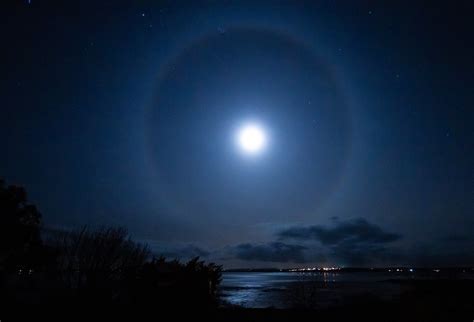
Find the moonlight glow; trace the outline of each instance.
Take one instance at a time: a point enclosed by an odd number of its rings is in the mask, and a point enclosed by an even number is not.
[[[265,148],[267,140],[266,135],[263,129],[259,126],[255,124],[247,124],[238,130],[237,137],[237,142],[241,150],[247,154],[251,154],[252,155],[257,154]]]

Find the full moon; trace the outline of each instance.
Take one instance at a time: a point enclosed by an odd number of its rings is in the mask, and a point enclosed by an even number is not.
[[[265,132],[262,127],[256,124],[246,124],[239,129],[237,135],[237,143],[239,147],[244,153],[252,155],[258,154],[260,152],[265,148],[267,141]]]

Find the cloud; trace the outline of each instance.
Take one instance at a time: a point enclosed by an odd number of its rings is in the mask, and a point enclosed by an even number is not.
[[[398,252],[390,247],[390,244],[400,239],[401,235],[386,231],[379,226],[369,222],[365,219],[361,218],[344,221],[335,220],[335,224],[328,227],[319,225],[305,226],[299,226],[282,229],[276,235],[280,241],[291,240],[306,244],[307,248],[312,250],[313,255],[323,256],[331,261],[348,265],[367,265],[376,262],[382,262],[386,260],[397,260],[398,256]]]
[[[220,258],[222,260],[229,260],[236,259],[246,261],[285,263],[334,263],[342,265],[367,265],[378,262],[397,260],[399,251],[391,247],[391,243],[400,239],[401,235],[386,231],[377,225],[369,222],[362,218],[344,221],[334,218],[331,226],[316,225],[287,227],[278,229],[274,235],[275,239],[262,244],[246,243],[227,247]]]
[[[324,227],[319,225],[315,225],[306,227],[293,227],[282,230],[276,234],[281,239],[289,239],[311,241],[309,240],[318,241],[323,245],[330,246],[348,242],[359,244],[361,243],[376,244],[385,244],[398,240],[402,237],[397,234],[385,231],[380,227],[374,224],[369,223],[368,221],[362,218],[343,222],[337,222],[334,227]]]
[[[264,244],[252,244],[248,243],[237,245],[233,249],[234,256],[239,259],[248,261],[277,262],[294,262],[301,263],[306,262],[304,252],[307,248],[307,247],[300,245],[281,243],[283,242],[272,242]]]

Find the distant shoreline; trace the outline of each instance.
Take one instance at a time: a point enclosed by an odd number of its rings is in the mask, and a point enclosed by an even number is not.
[[[332,272],[343,273],[348,272],[352,273],[357,272],[362,272],[366,273],[375,272],[384,272],[407,273],[415,273],[413,272],[422,273],[461,273],[474,272],[474,267],[382,267],[372,268],[352,267],[330,268],[317,267],[307,268],[300,267],[302,268],[286,268],[282,269],[276,268],[245,268],[227,269],[223,269],[223,272],[241,273],[266,273],[278,272],[301,273],[306,272],[310,273],[313,272]]]

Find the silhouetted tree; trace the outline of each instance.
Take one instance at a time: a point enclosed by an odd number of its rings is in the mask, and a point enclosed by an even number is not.
[[[37,263],[42,244],[40,236],[40,231],[41,215],[35,206],[27,202],[27,195],[24,188],[12,185],[7,186],[3,180],[0,180],[0,264],[3,269],[17,269],[22,267],[27,268],[34,267]]]
[[[58,255],[57,262],[59,273],[66,287],[77,289],[96,289],[109,290],[116,288],[116,284],[123,279],[124,275],[130,271],[134,271],[143,266],[150,255],[149,249],[145,246],[134,242],[129,238],[126,230],[122,228],[101,228],[95,231],[90,231],[86,226],[82,230],[64,234],[56,240],[54,247],[57,251]]]

